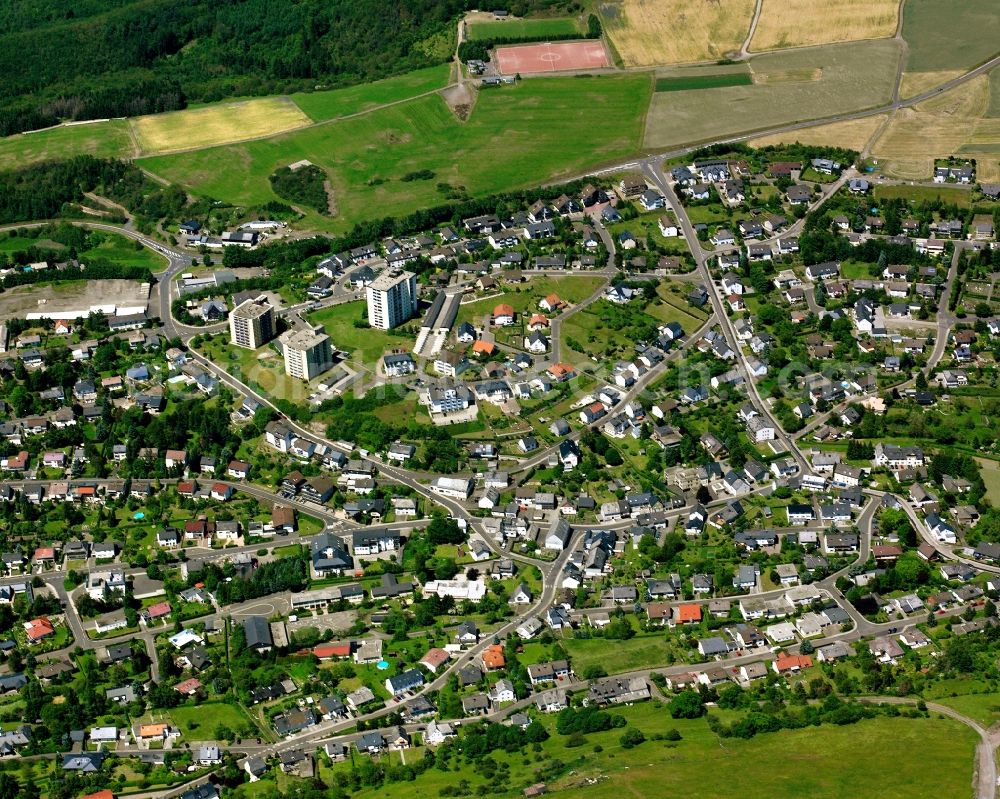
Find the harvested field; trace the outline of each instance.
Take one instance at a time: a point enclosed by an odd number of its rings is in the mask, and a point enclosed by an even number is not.
[[[963,70],[943,70],[928,72],[904,72],[901,83],[900,92],[900,98],[910,98],[929,90],[961,75]]]
[[[231,103],[217,104],[170,113],[143,116],[129,121],[144,155],[159,154],[226,144],[284,132],[308,125],[312,121],[289,98],[269,97]]]
[[[760,18],[749,49],[756,52],[798,46],[892,37],[897,27],[899,4],[897,0],[764,0]]]
[[[495,55],[495,59],[499,72],[504,75],[527,74],[539,74],[552,72],[597,69],[609,67],[610,62],[603,44],[599,41],[581,41],[579,42],[560,42],[497,48]]]
[[[662,148],[711,140],[870,108],[887,103],[891,99],[895,66],[899,56],[899,44],[891,40],[839,44],[755,56],[749,61],[756,85],[719,88],[711,91],[682,91],[653,94],[644,142],[647,147]],[[816,80],[787,81],[789,75],[812,76],[821,64],[821,73]],[[771,82],[775,76],[786,80]]]
[[[719,59],[739,50],[748,31],[755,5],[754,0],[717,0],[709,4],[701,0],[621,0],[600,4],[600,10],[606,31],[626,67],[674,64]]]
[[[813,146],[837,146],[861,151],[887,117],[886,113],[876,116],[866,117],[859,119],[814,126],[797,130],[750,140],[749,145],[756,147],[795,143]]]
[[[989,77],[980,76],[970,81],[914,107],[897,110],[885,131],[872,146],[872,155],[880,160],[887,174],[906,179],[928,179],[933,171],[934,159],[960,153],[975,158],[976,143],[983,144],[997,141],[989,131],[996,129],[991,120],[983,120],[989,104]],[[981,133],[977,136],[977,128],[981,127]]]

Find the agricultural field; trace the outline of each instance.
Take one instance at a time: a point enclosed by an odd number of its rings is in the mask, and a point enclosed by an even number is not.
[[[305,126],[311,121],[297,105],[287,98],[269,97],[235,102],[214,104],[169,113],[141,116],[130,121],[142,153],[150,155],[211,147],[276,134]]]
[[[755,5],[754,0],[719,0],[708,4],[700,0],[619,0],[602,3],[599,7],[605,30],[625,67],[636,67],[686,63],[720,59],[739,51],[748,32]]]
[[[875,107],[891,99],[899,50],[898,42],[888,40],[850,43],[755,56],[749,61],[755,85],[725,87],[710,92],[684,91],[653,94],[645,137],[645,146],[662,148],[697,142]]]
[[[344,230],[357,221],[383,215],[398,215],[441,202],[457,186],[475,195],[542,183],[576,174],[583,170],[631,154],[640,146],[643,116],[653,85],[646,74],[582,78],[541,78],[482,93],[468,122],[459,122],[439,96],[428,96],[345,120],[271,138],[206,151],[142,159],[142,166],[156,174],[198,192],[239,204],[258,204],[276,199],[266,178],[279,166],[305,158],[328,172],[340,215],[330,219],[313,215],[307,221],[321,229]],[[597,117],[616,121],[595,138],[579,135]],[[433,172],[432,179],[402,181],[403,176],[422,170]]]
[[[894,35],[898,21],[899,3],[895,0],[763,0],[760,18],[749,48],[756,52],[790,47],[890,37]]]
[[[820,799],[831,799],[862,794],[876,781],[884,799],[932,799],[952,791],[968,794],[976,735],[956,720],[937,718],[912,719],[881,717],[842,727],[830,725],[759,735],[751,739],[721,739],[711,732],[705,719],[672,719],[658,703],[645,703],[613,710],[646,736],[647,742],[630,750],[619,746],[620,730],[588,734],[586,747],[566,747],[567,737],[555,734],[553,716],[541,718],[553,736],[541,744],[541,752],[529,760],[497,750],[490,755],[497,761],[510,766],[510,787],[519,788],[536,780],[536,770],[558,759],[563,765],[562,776],[547,781],[549,791],[586,799],[612,799],[677,795],[699,799],[769,799],[777,795],[807,795]],[[474,792],[485,779],[469,766],[457,773],[429,769],[412,782],[398,782],[378,788],[364,788],[352,794],[360,799],[424,799],[465,778]],[[678,742],[650,739],[673,728],[681,734]],[[709,762],[715,774],[740,774],[739,781],[711,778],[705,768]],[[710,711],[730,723],[734,717],[729,712]],[[350,764],[335,764],[333,772],[349,770]],[[886,761],[895,764],[892,770],[885,769]],[[931,746],[935,757],[925,757]]]
[[[577,18],[539,18],[537,19],[518,19],[496,20],[491,19],[473,20],[466,23],[466,36],[471,41],[489,40],[499,38],[558,37],[585,33],[585,27]]]
[[[906,0],[903,12],[903,35],[909,46],[906,67],[907,72],[932,72],[944,70],[966,70],[1000,53],[1000,17],[995,0],[964,0],[959,3],[944,3],[939,0]]]
[[[888,114],[880,114],[857,119],[806,127],[782,133],[751,139],[748,144],[754,147],[762,147],[785,144],[799,143],[812,146],[837,146],[862,151],[879,128],[888,118]]]
[[[977,159],[977,177],[984,182],[1000,179],[1000,147],[1000,119],[989,117],[995,75],[982,75],[913,107],[898,110],[885,130],[873,144],[871,154],[879,159],[886,174],[906,179],[929,179],[933,171],[934,159],[954,154]]]
[[[379,81],[341,89],[311,92],[301,92],[290,95],[292,100],[313,122],[320,122],[365,112],[381,105],[397,102],[445,87],[448,83],[451,75],[451,65],[441,64]]]
[[[655,88],[656,92],[680,91],[719,88],[731,86],[753,85],[752,75],[745,72],[734,72],[724,74],[683,77],[662,77],[656,79]]]
[[[85,124],[66,125],[42,131],[0,138],[0,169],[16,168],[48,160],[68,158],[79,155],[91,155],[99,157],[131,157],[134,153],[134,146],[130,136],[128,122],[124,120],[112,120]]]

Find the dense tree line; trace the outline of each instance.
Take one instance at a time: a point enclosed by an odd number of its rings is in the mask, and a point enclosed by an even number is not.
[[[0,223],[12,223],[53,218],[60,214],[66,204],[81,201],[85,192],[92,191],[101,186],[115,183],[132,171],[138,172],[137,168],[127,162],[83,156],[78,156],[68,160],[48,162],[19,169],[0,172]],[[0,98],[0,108],[4,104]]]
[[[279,168],[269,177],[270,185],[276,194],[289,202],[305,205],[324,215],[329,212],[329,202],[325,184],[328,175],[320,168],[311,164],[293,170],[287,166]]]
[[[308,577],[307,561],[300,557],[287,557],[259,565],[248,579],[235,579],[227,582],[225,578],[233,574],[227,572],[227,568],[221,568],[213,564],[208,564],[198,576],[198,581],[203,582],[208,590],[213,593],[223,606],[285,591],[299,591],[305,587]]]
[[[468,0],[306,0],[281,6],[280,11],[264,0],[189,0],[185,2],[121,0],[81,3],[74,0],[28,0],[0,5],[0,69],[6,77],[0,86],[0,135],[52,125],[62,119],[90,119],[150,113],[184,108],[189,101],[214,101],[230,96],[271,94],[357,84],[446,61],[450,56],[457,15],[475,5]]]

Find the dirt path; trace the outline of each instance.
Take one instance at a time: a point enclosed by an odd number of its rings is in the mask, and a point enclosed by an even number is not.
[[[749,29],[748,33],[741,47],[739,55],[739,59],[745,59],[750,55],[749,48],[757,27],[762,12],[763,0],[756,0],[756,5]]]

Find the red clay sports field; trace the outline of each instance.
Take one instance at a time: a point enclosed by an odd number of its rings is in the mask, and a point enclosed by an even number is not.
[[[610,66],[607,54],[602,43],[598,41],[579,41],[575,42],[562,42],[498,48],[495,53],[498,70],[503,75],[525,74],[596,69]]]

